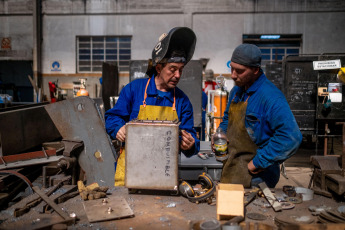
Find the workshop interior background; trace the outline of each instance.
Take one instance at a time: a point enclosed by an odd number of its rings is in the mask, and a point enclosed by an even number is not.
[[[19,115],[13,124],[22,125],[33,120],[28,119],[38,113],[42,114],[41,123],[25,128],[11,125],[11,118],[6,116],[9,111],[16,110],[16,106],[46,105],[56,101],[73,99],[80,88],[86,88],[90,96],[100,108],[101,114],[115,103],[113,97],[117,96],[123,87],[133,79],[146,75],[135,70],[145,66],[160,35],[177,26],[190,27],[198,37],[193,60],[201,64],[200,76],[194,76],[196,91],[200,93],[206,82],[205,70],[210,69],[214,71],[214,80],[221,75],[226,79],[224,90],[229,92],[233,85],[229,63],[233,49],[243,43],[253,43],[261,49],[263,56],[262,67],[269,79],[281,89],[286,96],[304,137],[300,152],[287,161],[287,165],[310,167],[310,155],[345,154],[342,145],[343,131],[341,125],[334,124],[345,119],[344,94],[341,103],[336,104],[330,116],[325,118],[322,105],[325,103],[318,96],[318,87],[328,85],[327,71],[321,72],[314,70],[312,66],[313,61],[340,59],[342,68],[345,64],[345,0],[219,0],[215,1],[197,0],[180,0],[172,1],[148,0],[0,0],[0,144],[0,157],[6,156],[8,151],[17,154],[33,150],[34,144],[45,142],[42,138],[30,139],[31,145],[27,143],[29,134],[24,135],[16,133],[22,131],[45,130],[52,139],[59,137],[67,139],[84,131],[84,145],[91,149],[99,137],[92,138],[87,136],[88,128],[82,125],[95,119],[99,115],[90,113],[90,118],[82,114],[80,119],[75,119],[72,112],[65,113],[60,110],[59,105],[48,107],[47,111],[38,110]],[[114,154],[108,161],[106,169],[113,170],[113,159],[116,155],[116,151],[107,136],[102,134],[102,118],[95,133],[110,142],[101,143],[99,149],[92,150],[97,159],[103,158],[107,161],[105,154],[97,158],[98,155],[107,151]],[[195,114],[195,127],[205,141],[205,128],[201,123],[201,94],[191,95]],[[96,171],[102,169],[87,163],[88,159],[81,159],[80,166]],[[73,128],[64,128],[64,120],[74,122],[80,129],[77,134]],[[112,95],[100,82],[101,77],[105,81],[109,81],[114,90]],[[90,180],[102,181],[104,174],[88,176]],[[208,125],[206,134],[211,134],[214,123]],[[109,75],[117,77],[110,81]],[[88,107],[90,102],[82,101]],[[78,143],[74,143],[70,153]],[[106,183],[112,184],[113,178]],[[191,174],[185,172],[186,178]],[[66,102],[66,106],[73,102]],[[214,172],[215,177],[220,175]]]

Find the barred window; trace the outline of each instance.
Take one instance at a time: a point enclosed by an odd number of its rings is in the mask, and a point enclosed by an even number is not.
[[[298,56],[301,51],[302,38],[302,34],[245,34],[243,36],[243,43],[249,43],[257,45],[260,49],[262,54],[262,60],[261,67],[265,72],[266,64],[273,63],[282,63],[285,57],[290,55],[294,55]]]
[[[102,62],[114,62],[118,64],[119,71],[128,71],[129,67],[129,62],[131,58],[131,36],[77,36],[77,72],[102,72]]]
[[[276,62],[277,63],[282,63],[284,57],[291,55],[295,55],[298,56],[300,52],[300,47],[296,46],[290,46],[287,44],[269,44],[261,45],[263,44],[258,44],[256,45],[260,48],[262,55],[262,67],[266,67],[266,63]]]

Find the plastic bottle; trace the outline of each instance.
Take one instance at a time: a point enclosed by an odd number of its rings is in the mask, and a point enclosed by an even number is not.
[[[227,159],[228,158],[227,143],[227,138],[225,132],[221,129],[223,128],[218,127],[216,131],[213,136],[213,139],[215,151],[215,156],[218,161],[223,161]]]

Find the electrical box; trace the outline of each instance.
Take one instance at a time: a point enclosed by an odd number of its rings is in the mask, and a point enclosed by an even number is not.
[[[133,189],[164,190],[178,190],[178,176],[179,142],[179,122],[171,121],[134,120],[126,124],[125,168],[125,187]]]

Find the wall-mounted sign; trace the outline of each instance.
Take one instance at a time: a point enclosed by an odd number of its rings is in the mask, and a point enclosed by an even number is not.
[[[11,50],[11,38],[2,38],[1,41],[1,49],[6,50]]]
[[[226,63],[227,69],[227,71],[231,73],[231,64],[230,66],[231,60],[230,60]]]
[[[61,61],[53,61],[51,64],[51,71],[54,72],[61,72]]]
[[[341,67],[341,63],[340,59],[336,59],[338,60],[331,60],[317,61],[313,61],[313,66],[314,70],[318,70],[335,69],[339,69]]]

